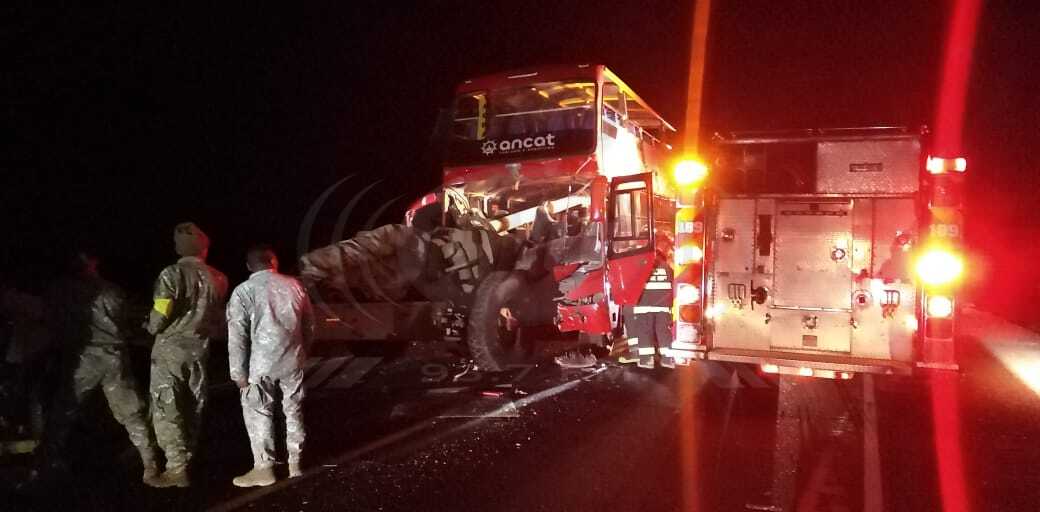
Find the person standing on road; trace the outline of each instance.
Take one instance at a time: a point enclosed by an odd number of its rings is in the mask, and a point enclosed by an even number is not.
[[[197,442],[206,399],[208,347],[209,340],[222,328],[224,302],[227,296],[228,280],[224,274],[205,263],[210,239],[194,223],[183,223],[176,226],[174,233],[175,250],[181,258],[161,272],[155,285],[153,306],[146,329],[156,337],[151,356],[151,383],[152,419],[157,440],[166,457],[166,470],[156,483],[161,487],[186,487],[190,485],[187,469]]]
[[[273,467],[276,460],[274,418],[276,404],[280,401],[284,415],[290,479],[301,475],[301,455],[305,437],[302,409],[304,396],[303,365],[313,335],[314,323],[311,303],[304,287],[298,280],[279,273],[277,256],[268,245],[257,245],[247,252],[247,267],[252,273],[249,279],[235,288],[227,306],[230,376],[240,389],[242,410],[254,460],[254,467],[248,472],[233,479],[233,485],[240,487],[265,486],[276,482]]]
[[[623,307],[624,329],[629,348],[638,350],[638,367],[652,369],[656,366],[672,368],[675,364],[671,354],[672,332],[672,324],[673,320],[671,311],[672,301],[673,273],[669,261],[672,259],[659,248],[655,252],[655,266],[636,305]],[[665,247],[669,244],[660,244]]]
[[[75,276],[54,289],[55,302],[52,312],[55,316],[63,360],[62,382],[44,436],[43,456],[50,467],[60,466],[67,451],[70,434],[88,399],[100,388],[103,392],[114,417],[126,430],[132,443],[139,452],[144,467],[143,482],[154,486],[158,473],[156,443],[146,419],[147,403],[139,393],[132,371],[127,350],[126,332],[125,295],[117,286],[102,278],[99,272],[99,258],[86,251],[78,251],[74,258]]]

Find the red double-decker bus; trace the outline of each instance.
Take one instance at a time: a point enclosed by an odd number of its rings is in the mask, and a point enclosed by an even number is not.
[[[335,319],[327,323],[333,338],[370,338],[372,333],[409,339],[424,337],[413,318],[430,318],[417,323],[437,327],[424,334],[463,340],[480,366],[496,371],[531,354],[524,331],[537,332],[540,340],[550,331],[583,333],[596,342],[621,334],[626,316],[671,312],[670,268],[674,242],[675,183],[664,171],[670,167],[671,149],[662,139],[675,129],[614,73],[602,65],[559,65],[520,70],[466,80],[457,89],[444,135],[443,185],[413,204],[405,218],[412,229],[424,224],[424,212],[435,211],[440,215],[434,226],[415,231],[442,257],[438,288],[415,283],[425,299],[393,305],[366,303],[360,305],[389,328],[356,328],[367,316],[349,312],[358,306],[335,307],[355,323],[353,329],[338,328]],[[657,296],[653,305],[641,305],[648,286]]]

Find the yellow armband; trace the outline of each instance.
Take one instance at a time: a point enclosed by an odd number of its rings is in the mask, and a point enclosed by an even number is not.
[[[154,300],[153,309],[160,314],[165,317],[169,316],[170,311],[172,307],[172,299],[164,298],[158,298]]]

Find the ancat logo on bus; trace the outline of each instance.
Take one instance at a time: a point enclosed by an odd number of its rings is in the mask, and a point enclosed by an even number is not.
[[[555,134],[549,134],[542,136],[537,136],[498,141],[494,139],[489,139],[482,144],[482,152],[487,156],[493,155],[497,152],[499,154],[509,154],[555,147]]]

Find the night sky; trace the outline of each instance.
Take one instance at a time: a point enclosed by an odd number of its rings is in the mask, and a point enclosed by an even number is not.
[[[155,274],[174,259],[170,231],[181,220],[195,220],[212,238],[211,261],[237,281],[245,277],[242,251],[255,240],[274,243],[285,260],[294,260],[304,215],[320,194],[342,178],[353,175],[325,204],[311,237],[313,247],[327,243],[342,211],[360,190],[372,186],[343,221],[348,234],[367,225],[398,221],[410,200],[437,185],[439,174],[430,140],[438,109],[447,106],[456,83],[470,76],[545,63],[604,63],[611,67],[667,119],[680,126],[683,118],[692,2],[664,1],[514,1],[350,2],[275,10],[268,7],[219,5],[206,10],[140,8],[5,10],[4,47],[14,51],[3,82],[7,138],[3,157],[4,272],[24,287],[37,287],[53,274],[65,246],[83,242],[99,248],[107,260],[106,274],[134,291],[146,293]],[[714,0],[708,54],[704,131],[932,123],[950,5],[945,2],[803,2]],[[1029,270],[1040,253],[1034,240],[1040,231],[1033,204],[1040,191],[1035,169],[1040,143],[1040,105],[1036,93],[1040,16],[1032,2],[992,2],[983,9],[967,108],[965,143],[971,179],[968,232],[989,268]],[[372,213],[393,200],[379,217]]]

